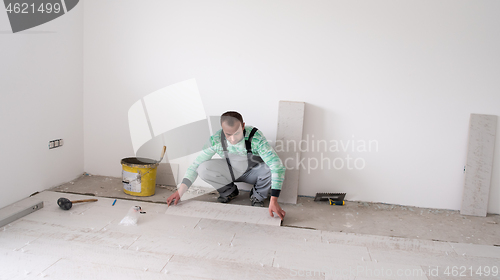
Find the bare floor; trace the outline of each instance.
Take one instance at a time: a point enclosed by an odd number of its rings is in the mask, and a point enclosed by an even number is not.
[[[280,204],[287,213],[282,225],[290,227],[296,227],[337,232],[417,239],[500,246],[500,215],[490,215],[483,217],[464,216],[457,211],[412,207],[377,203],[355,202],[347,201],[345,206],[332,206],[325,202],[314,202],[312,197],[299,197],[297,205],[289,204]],[[156,195],[149,197],[143,197],[131,196],[123,192],[121,178],[85,175],[73,181],[51,189],[53,191],[90,195],[94,196],[161,203],[166,203],[166,198],[175,191],[175,187],[165,186],[156,188]],[[193,200],[216,202],[217,193],[209,189],[190,187],[190,194]],[[249,192],[240,191],[240,195],[230,204],[245,205],[250,205]],[[269,205],[267,200],[265,206]]]

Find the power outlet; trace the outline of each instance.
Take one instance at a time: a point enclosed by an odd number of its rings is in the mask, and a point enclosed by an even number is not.
[[[59,147],[63,145],[63,139],[57,139],[55,140],[49,141],[49,149],[51,149]]]

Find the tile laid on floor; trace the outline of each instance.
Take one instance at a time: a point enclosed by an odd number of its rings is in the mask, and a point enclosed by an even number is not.
[[[205,231],[215,234],[219,232],[233,232],[235,235],[233,242],[235,244],[253,246],[259,245],[264,248],[274,250],[291,244],[302,245],[303,243],[310,244],[321,244],[321,238],[320,231],[286,227],[280,227],[270,226],[248,223],[237,223],[226,221],[202,219],[198,225],[200,227]]]
[[[23,252],[20,250],[17,251],[7,250],[3,248],[0,248],[0,257],[1,269],[0,279],[37,279],[41,272],[48,268],[60,259],[56,257],[52,257],[33,255]]]
[[[403,250],[415,252],[430,252],[443,253],[447,252],[452,253],[454,249],[446,242],[435,241],[394,237],[357,234],[350,233],[334,232],[322,231],[321,233],[323,242],[348,245],[363,246],[376,249],[395,250]]]
[[[269,266],[257,264],[252,264],[233,262],[228,262],[198,258],[179,256],[175,255],[168,263],[162,271],[163,272],[167,271],[169,275],[205,277],[212,279],[298,279],[325,279],[325,275],[299,275],[297,271],[284,268],[277,268]]]
[[[455,243],[450,243],[451,247],[460,255],[469,256],[486,257],[491,258],[495,258],[500,262],[500,247],[496,246],[480,245],[475,244]]]
[[[0,248],[8,250],[17,250],[32,242],[38,238],[40,237],[38,236],[22,235],[18,233],[18,231],[15,226],[11,226],[13,227],[6,227],[6,231],[0,231]]]
[[[174,234],[175,235],[181,235],[186,234],[195,229],[196,225],[200,222],[200,218],[187,217],[152,213],[148,212],[148,214],[140,215],[136,225],[125,226],[120,224],[121,218],[115,220],[104,228],[112,231],[138,235],[143,236],[153,236],[162,237]],[[122,213],[121,215],[126,215]]]
[[[488,267],[498,266],[498,261],[493,258],[478,257],[457,255],[456,253],[446,255],[446,254],[427,253],[417,252],[413,252],[398,250],[393,250],[389,251],[385,250],[370,249],[370,254],[373,260],[376,260],[380,262],[386,262],[400,264],[412,264],[419,265],[427,269],[435,267],[448,267],[459,266],[469,267],[490,266]]]
[[[114,206],[108,205],[104,206],[96,205],[90,208],[81,214],[89,216],[97,216],[103,219],[105,218],[109,219],[107,224],[120,224],[123,218],[130,215],[130,209],[135,206],[139,206],[143,209],[140,211],[145,213],[141,214],[136,212],[131,216],[136,216],[137,220],[137,224],[139,224],[147,227],[155,223],[156,217],[165,215],[163,214],[167,207],[166,205],[150,203],[143,203],[139,204],[133,201],[120,201],[119,206]]]
[[[55,226],[50,224],[28,220],[21,219],[16,222],[5,232],[14,236],[13,240],[19,239],[31,241],[40,238],[47,238],[70,241],[83,242],[88,244],[112,246],[118,247],[120,244],[123,245],[129,246],[140,237],[140,234],[136,234],[119,231],[93,229],[89,228],[68,228],[61,226]],[[24,245],[26,244],[20,243],[19,245]]]
[[[94,216],[96,215],[85,215],[85,211],[79,214],[74,214],[70,212],[64,210],[52,212],[49,211],[43,211],[43,209],[26,216],[21,220],[39,222],[51,225],[57,227],[63,227],[71,229],[101,229],[113,220],[104,215]],[[47,216],[47,212],[52,213]]]
[[[401,264],[388,263],[380,262],[364,262],[362,263],[358,263],[355,268],[356,272],[355,272],[350,275],[355,275],[355,279],[363,278],[374,279],[392,279],[401,280],[405,279],[412,280],[427,280],[426,271],[421,267],[417,265]],[[337,268],[342,270],[342,266],[338,266]],[[354,267],[355,263],[351,265]]]
[[[216,203],[200,201],[189,200],[180,202],[178,205],[170,206],[165,214],[204,218],[209,219],[223,220],[235,222],[241,222],[270,225],[280,226],[281,222],[279,218],[269,216],[267,208],[227,204]]]
[[[328,268],[333,267],[338,263],[370,261],[370,256],[366,247],[332,244],[306,244],[298,245],[295,243],[290,243],[288,246],[280,248],[276,251],[273,267],[283,267],[291,269],[298,269],[316,271],[322,271]]]
[[[57,202],[60,195],[61,194],[47,191],[38,194],[35,196],[27,198],[12,205],[20,205],[29,204],[35,201],[43,201],[45,206],[41,209],[21,218],[21,220],[24,220],[71,228],[76,228],[80,229],[85,228],[102,228],[105,224],[109,223],[109,219],[102,215],[95,217],[89,216],[91,217],[85,216],[85,212],[100,204],[97,202],[92,202],[80,204],[74,204],[70,210],[63,210],[58,207]],[[85,199],[89,198],[88,196],[76,195],[71,195],[66,198],[74,200],[81,199]],[[11,206],[9,206],[0,211],[3,212]],[[52,213],[49,215],[46,213]]]
[[[193,234],[186,237],[177,235],[167,236],[155,239],[149,238],[139,238],[130,248],[146,252],[171,254],[189,257],[203,258],[211,260],[216,260],[240,263],[255,264],[262,263],[271,267],[274,251],[254,246],[231,246],[230,242],[225,241],[218,236],[209,235],[202,237],[203,233],[199,232],[199,239]]]
[[[166,275],[161,273],[143,269],[141,270],[126,267],[127,263],[124,263],[125,267],[121,267],[89,262],[83,261],[74,261],[65,259],[61,259],[49,268],[42,272],[46,279],[72,279],[77,280],[100,279],[145,279],[150,280],[171,279],[175,280],[180,279],[209,279],[207,278],[200,278],[192,276],[188,278],[180,277],[176,275]]]
[[[112,199],[76,194],[61,193],[50,191],[43,191],[32,196],[19,201],[1,209],[3,211],[9,208],[14,207],[27,207],[41,201],[44,203],[44,207],[39,211],[67,211],[80,214],[79,213],[84,211],[95,204],[102,203],[102,200],[110,200]],[[70,210],[63,210],[58,206],[57,202],[59,198],[66,198],[71,201],[87,199],[98,199],[98,202],[93,202],[75,203]]]
[[[318,261],[317,259],[300,264],[298,262],[290,263],[278,263],[278,259],[275,260],[274,268],[275,267],[279,266],[280,268],[284,266],[292,270],[301,274],[322,273],[325,275],[325,280],[338,280],[343,279],[347,280],[360,279],[398,279],[409,279],[422,280],[427,279],[425,272],[421,266],[414,265],[374,262],[367,260],[363,261],[351,260],[336,259],[330,258],[314,264],[311,262]],[[342,252],[336,251],[331,253],[343,254]]]
[[[106,265],[110,265],[120,267],[126,267],[141,270],[145,268],[152,271],[160,272],[172,255],[166,254],[156,254],[132,250],[124,247],[118,247],[102,245],[89,244],[84,242],[80,242],[47,238],[39,238],[28,245],[22,248],[23,252],[27,255],[41,256],[50,258],[50,257],[58,259],[62,258],[78,262],[80,261],[97,263]]]

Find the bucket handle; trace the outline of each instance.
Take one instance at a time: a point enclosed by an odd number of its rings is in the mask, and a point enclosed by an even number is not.
[[[166,146],[163,146],[163,147],[160,160],[157,162],[158,164],[162,161],[166,151]]]

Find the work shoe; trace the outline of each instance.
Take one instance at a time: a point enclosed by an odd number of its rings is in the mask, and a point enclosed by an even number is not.
[[[218,202],[223,203],[227,203],[233,199],[237,196],[238,196],[239,192],[238,188],[236,187],[234,191],[226,197],[219,196],[217,200]]]
[[[264,207],[264,203],[263,201],[259,201],[257,198],[253,197],[250,198],[251,202],[252,207],[253,206],[260,207]]]

